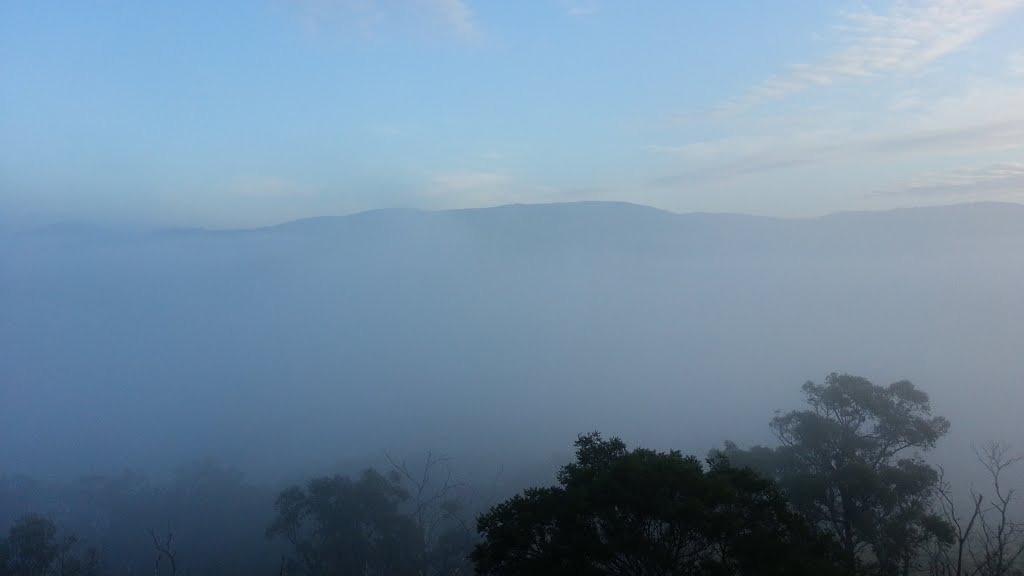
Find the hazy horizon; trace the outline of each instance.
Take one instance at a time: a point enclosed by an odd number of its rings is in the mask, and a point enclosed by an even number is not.
[[[986,205],[1024,207],[1024,202],[992,201],[957,202],[870,210],[843,210],[819,214],[798,216],[771,216],[742,212],[716,211],[677,211],[625,200],[575,200],[571,201],[524,202],[460,208],[427,208],[393,207],[371,208],[345,213],[322,214],[247,226],[229,226],[223,227],[182,224],[176,225],[147,226],[132,222],[106,222],[81,219],[64,219],[0,231],[14,234],[23,233],[43,232],[69,226],[73,228],[81,226],[90,229],[144,233],[166,231],[187,231],[191,230],[217,232],[243,231],[269,229],[308,221],[341,219],[380,212],[438,213],[489,210],[506,208],[581,205],[622,205],[654,210],[677,216],[732,216],[781,221],[810,221],[837,216],[849,215],[897,213],[922,209],[953,209],[965,207]]]
[[[722,212],[787,217],[967,202],[1024,201],[1024,46],[1015,30],[1024,29],[1022,0],[847,1],[681,5],[667,1],[636,5],[594,0],[548,0],[510,4],[457,0],[263,0],[258,2],[74,3],[45,0],[2,3],[0,14],[0,229],[20,229],[66,220],[149,227],[245,228],[377,208],[439,209],[585,200],[625,200],[677,212]]]

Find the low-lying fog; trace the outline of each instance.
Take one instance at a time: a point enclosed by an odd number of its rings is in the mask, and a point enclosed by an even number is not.
[[[728,215],[675,214],[629,204],[579,203],[440,212],[380,211],[237,231],[171,230],[137,233],[68,224],[5,237],[0,249],[0,473],[59,477],[116,472],[127,467],[160,472],[206,457],[272,482],[379,458],[383,450],[413,455],[428,449],[453,455],[464,469],[514,468],[561,458],[579,432],[597,429],[640,444],[701,454],[729,438],[741,444],[772,441],[767,425],[775,410],[797,408],[801,383],[837,371],[863,375],[880,384],[908,378],[931,395],[935,412],[949,417],[954,428],[933,458],[970,461],[969,442],[1024,437],[1024,205],[984,204],[786,220]]]

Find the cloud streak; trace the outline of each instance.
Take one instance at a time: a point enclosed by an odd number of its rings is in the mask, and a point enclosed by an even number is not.
[[[326,29],[353,30],[363,35],[376,36],[404,20],[418,24],[425,19],[433,19],[441,23],[445,29],[464,39],[474,39],[480,35],[480,29],[473,12],[464,0],[418,0],[414,2],[407,0],[290,0],[299,11],[300,17],[307,29],[314,32]]]
[[[464,191],[497,188],[508,182],[509,177],[503,173],[483,171],[467,171],[436,174],[431,179],[433,184],[443,189],[451,191]]]
[[[881,196],[894,195],[919,197],[924,196],[939,196],[949,198],[966,199],[977,197],[988,199],[995,197],[1021,200],[1024,196],[1024,162],[1003,162],[980,166],[970,167],[940,172],[933,172],[899,182],[894,186],[876,190],[872,195]]]
[[[1024,139],[1024,120],[1008,120],[1001,122],[982,123],[937,129],[924,129],[874,134],[861,137],[823,132],[795,135],[785,142],[765,137],[753,137],[701,142],[680,146],[650,146],[650,151],[672,156],[693,167],[680,174],[657,180],[657,184],[669,184],[697,180],[709,180],[755,174],[832,162],[863,165],[911,156],[952,154],[967,149],[975,151],[995,151],[1019,148]]]
[[[896,74],[911,74],[921,71],[934,62],[968,45],[998,24],[1006,14],[1024,5],[1024,0],[925,0],[916,2],[897,2],[886,14],[867,10],[845,13],[838,29],[842,37],[841,48],[815,63],[792,65],[788,71],[759,84],[747,93],[720,106],[719,112],[740,112],[765,100],[783,98],[811,88],[831,85],[843,79],[867,78]]]
[[[236,196],[255,199],[288,198],[309,194],[310,189],[291,181],[273,177],[245,177],[237,180],[229,186],[229,191]]]
[[[464,0],[423,0],[424,4],[435,12],[446,24],[450,29],[459,35],[468,38],[479,36],[479,29],[471,10]]]
[[[426,174],[426,180],[419,193],[421,204],[426,208],[437,209],[491,206],[509,202],[514,195],[511,189],[511,177],[504,172],[480,170],[461,170]]]
[[[572,18],[585,18],[595,16],[599,11],[599,6],[595,0],[562,0],[561,5],[564,10],[566,15]]]
[[[1008,59],[1008,71],[1011,76],[1018,77],[1024,77],[1024,50],[1011,54]]]
[[[577,18],[593,16],[597,14],[597,8],[590,6],[572,6],[567,11],[568,16]]]
[[[885,97],[870,99],[856,111],[848,109],[846,115],[828,107],[815,111],[804,109],[785,115],[746,119],[740,131],[731,135],[669,145],[647,146],[655,158],[661,157],[675,174],[666,174],[652,181],[660,186],[696,181],[704,182],[731,181],[738,176],[777,172],[791,169],[828,167],[829,171],[855,170],[861,179],[872,179],[865,167],[882,165],[895,172],[903,172],[931,164],[982,154],[1014,154],[1024,151],[1024,112],[1018,104],[1024,97],[1024,85],[999,79],[976,79],[968,84],[957,86],[957,93],[937,97],[918,88],[904,89]]]

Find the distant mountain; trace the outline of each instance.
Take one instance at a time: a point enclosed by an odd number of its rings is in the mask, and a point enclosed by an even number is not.
[[[266,472],[383,449],[424,447],[500,460],[563,445],[578,432],[598,429],[643,443],[702,451],[726,438],[763,440],[773,410],[797,403],[799,384],[834,370],[857,372],[884,381],[910,377],[932,393],[935,405],[970,439],[1024,437],[1018,410],[1024,398],[1024,205],[978,204],[789,220],[725,214],[676,214],[634,204],[590,202],[444,211],[379,210],[341,217],[313,218],[252,230],[117,232],[74,224],[10,236],[0,245],[0,470],[38,472],[178,461],[208,455]]]
[[[1022,233],[1021,221],[1024,216],[1024,205],[992,202],[903,209],[879,212],[847,212],[809,219],[784,219],[725,213],[675,213],[631,203],[595,202],[508,205],[492,208],[451,210],[438,212],[397,209],[372,210],[345,216],[308,218],[255,229],[211,231],[198,230],[178,231],[202,234],[271,234],[296,236],[374,234],[385,236],[396,234],[406,238],[419,234],[443,233],[445,229],[471,232],[492,241],[513,237],[519,242],[534,240],[581,243],[596,242],[603,247],[682,247],[695,242],[705,242],[708,249],[723,246],[763,247],[764,243],[777,244],[816,242],[824,241],[840,246],[846,245],[843,238],[858,237],[871,242],[958,241],[958,235],[1017,236]]]

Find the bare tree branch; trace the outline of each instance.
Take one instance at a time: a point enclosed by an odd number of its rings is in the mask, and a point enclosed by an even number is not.
[[[160,565],[162,559],[167,557],[170,567],[170,573],[172,576],[176,575],[176,553],[173,547],[173,540],[174,536],[172,531],[168,530],[166,538],[160,540],[155,532],[151,529],[149,533],[152,539],[154,547],[157,552],[154,565],[154,576],[158,576],[161,574]]]

